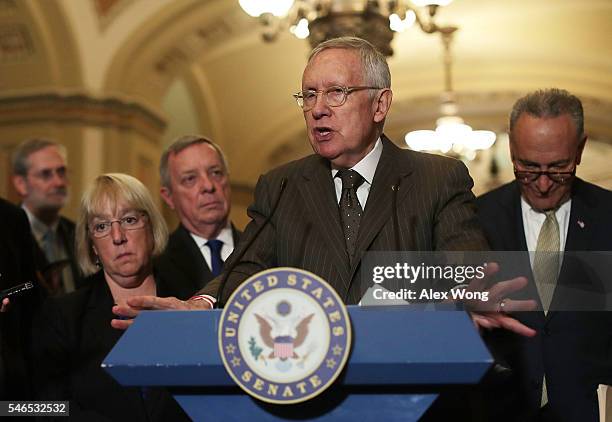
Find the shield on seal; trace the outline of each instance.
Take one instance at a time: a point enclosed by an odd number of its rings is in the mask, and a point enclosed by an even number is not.
[[[279,336],[274,339],[274,356],[281,359],[287,359],[293,356],[293,345],[294,339],[290,336]]]

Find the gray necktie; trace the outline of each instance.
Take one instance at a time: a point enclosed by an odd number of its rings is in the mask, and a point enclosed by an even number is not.
[[[57,259],[57,255],[56,238],[55,233],[52,229],[48,229],[45,233],[42,238],[42,247],[48,262],[53,264]]]
[[[340,200],[339,207],[345,238],[347,251],[351,261],[353,260],[360,221],[363,211],[357,196],[357,189],[364,181],[363,177],[354,170],[341,170],[335,175],[342,180],[342,192]]]
[[[560,250],[560,238],[559,227],[554,210],[545,212],[546,218],[540,231],[536,248],[533,265],[533,271],[536,285],[542,304],[543,309],[546,315],[551,304],[558,276],[560,258],[559,254]],[[547,394],[546,375],[544,375],[541,402],[541,407],[547,404],[548,400]]]

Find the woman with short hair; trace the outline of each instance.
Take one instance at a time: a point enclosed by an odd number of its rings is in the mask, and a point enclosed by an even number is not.
[[[122,387],[99,366],[123,333],[111,327],[112,307],[116,304],[123,304],[129,297],[139,295],[173,295],[169,288],[153,271],[153,259],[163,251],[168,237],[166,224],[154,204],[146,187],[134,177],[116,172],[97,177],[83,195],[76,230],[77,255],[80,267],[87,278],[85,287],[63,297],[49,299],[35,328],[35,344],[33,352],[38,367],[36,385],[41,400],[70,400],[70,416],[87,420],[119,420],[142,421],[188,419],[174,401],[164,390],[143,390],[132,387]]]

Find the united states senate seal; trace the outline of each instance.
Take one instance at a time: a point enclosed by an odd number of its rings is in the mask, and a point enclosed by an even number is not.
[[[219,326],[219,349],[225,368],[236,383],[248,394],[263,401],[280,404],[289,404],[303,402],[320,394],[332,384],[341,372],[349,356],[351,343],[351,324],[345,306],[333,288],[321,278],[307,271],[288,267],[265,270],[250,277],[232,294],[223,311]]]

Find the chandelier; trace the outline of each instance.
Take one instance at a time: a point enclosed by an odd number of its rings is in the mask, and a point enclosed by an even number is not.
[[[470,161],[476,157],[476,151],[490,148],[496,140],[496,133],[486,130],[474,130],[457,114],[458,110],[452,85],[452,63],[451,44],[455,31],[459,28],[453,27],[445,27],[440,33],[444,48],[444,84],[445,88],[441,96],[440,117],[436,120],[437,126],[435,130],[418,130],[409,132],[405,137],[405,141],[412,150],[438,152]]]
[[[443,30],[433,21],[439,7],[448,5],[453,0],[370,0],[239,0],[239,4],[247,14],[259,18],[263,28],[262,38],[268,42],[274,41],[280,33],[288,29],[296,37],[302,39],[308,38],[312,48],[326,40],[342,36],[355,36],[368,40],[380,51],[387,56],[391,56],[393,51],[390,45],[395,32],[402,32],[417,23],[420,29],[426,33],[434,33]],[[425,19],[419,11],[418,7],[426,7]]]

